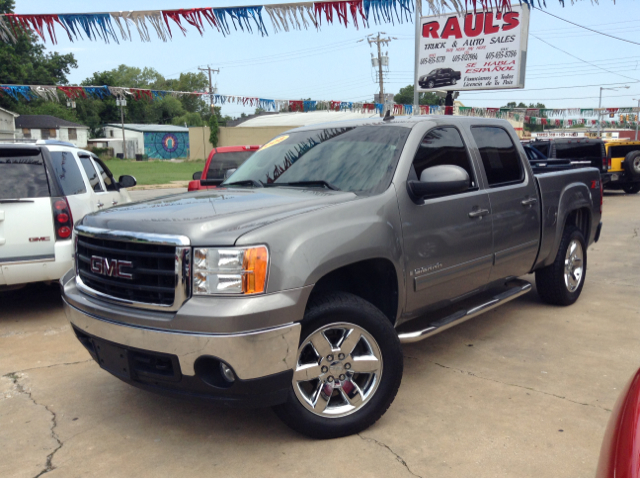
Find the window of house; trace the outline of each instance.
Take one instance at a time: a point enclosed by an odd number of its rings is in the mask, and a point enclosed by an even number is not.
[[[489,185],[493,187],[507,184],[521,182],[524,178],[524,173],[519,155],[517,149],[508,133],[500,127],[472,127],[471,131],[479,151],[486,174]]]
[[[51,130],[45,129],[41,129],[41,139],[45,139],[43,140],[49,139],[49,131]]]
[[[114,137],[114,130],[109,130],[109,137],[112,138]]]
[[[31,129],[27,128],[23,128],[22,130],[23,136],[26,139],[30,139],[31,137]]]
[[[71,140],[77,140],[77,132],[76,128],[69,128],[68,131],[68,138]]]
[[[424,170],[431,167],[443,165],[453,165],[458,166],[467,171],[470,179],[469,188],[475,188],[476,184],[474,179],[475,177],[467,150],[462,138],[458,130],[452,127],[443,127],[430,130],[423,138],[413,161],[413,168],[416,174],[411,173],[412,178],[419,179]]]

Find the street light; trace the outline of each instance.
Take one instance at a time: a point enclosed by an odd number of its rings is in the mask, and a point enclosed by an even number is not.
[[[636,126],[635,139],[637,142],[638,138],[638,124],[640,120],[640,99],[633,99],[634,101],[638,101],[638,110],[636,113]]]
[[[617,90],[620,88],[624,88],[628,89],[629,87],[630,86],[626,85],[625,86],[608,88],[600,87],[599,101],[598,112],[598,122],[597,137],[600,138],[601,136],[601,113],[600,108],[601,110],[602,91],[605,90]]]

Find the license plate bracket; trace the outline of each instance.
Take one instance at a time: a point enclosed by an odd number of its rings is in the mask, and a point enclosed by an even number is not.
[[[112,374],[125,379],[130,379],[131,375],[129,362],[128,351],[125,349],[105,341],[93,339],[94,349],[97,354],[99,366]]]

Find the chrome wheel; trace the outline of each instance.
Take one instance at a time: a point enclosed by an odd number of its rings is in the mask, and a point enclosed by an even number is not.
[[[633,168],[636,173],[636,174],[640,174],[640,157],[636,157],[633,162]]]
[[[361,409],[374,395],[379,385],[383,369],[382,356],[378,344],[370,334],[359,326],[349,323],[333,323],[322,327],[311,334],[299,347],[297,365],[293,377],[293,387],[296,397],[306,409],[319,416],[332,418],[348,416]]]
[[[580,242],[574,239],[570,243],[565,256],[565,272],[564,274],[565,284],[568,290],[572,293],[577,290],[582,280],[583,275],[584,259],[583,250]]]

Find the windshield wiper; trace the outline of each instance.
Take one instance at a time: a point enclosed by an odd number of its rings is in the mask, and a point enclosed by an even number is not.
[[[323,180],[312,180],[310,181],[304,181],[292,182],[284,183],[286,182],[264,184],[265,187],[290,186],[311,186],[309,187],[319,186],[324,187],[331,190],[337,191],[341,191],[339,188]]]
[[[221,187],[238,186],[246,186],[263,187],[264,185],[262,182],[250,179],[249,180],[245,180],[228,183],[224,183],[220,185]]]
[[[0,199],[0,204],[9,203],[34,203],[34,201],[33,200],[13,199]]]

